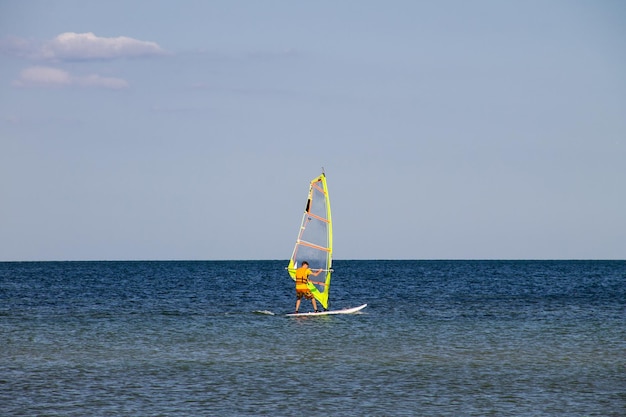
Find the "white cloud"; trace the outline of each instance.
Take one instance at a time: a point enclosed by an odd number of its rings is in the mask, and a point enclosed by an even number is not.
[[[70,61],[98,61],[163,55],[167,52],[154,42],[144,41],[124,36],[114,37],[100,37],[91,32],[85,33],[65,32],[50,40],[41,42],[15,37],[8,37],[0,40],[0,52],[20,58],[44,63],[44,65],[32,66],[21,71],[18,78],[12,84],[19,87],[64,87],[68,86],[95,87],[118,90],[128,88],[128,82],[121,78],[105,77],[98,74],[80,75],[74,75],[64,70],[50,66],[46,66],[45,63],[60,63]]]
[[[71,76],[65,71],[56,68],[39,66],[35,66],[24,69],[20,72],[20,76],[18,80],[13,83],[19,86],[26,86],[43,85],[58,86],[71,85]]]
[[[163,55],[167,52],[154,42],[144,41],[124,36],[116,37],[100,37],[91,32],[83,33],[65,32],[51,40],[39,43],[15,37],[6,38],[0,42],[0,49],[9,54],[20,57],[34,60],[58,62],[64,61],[109,60],[121,58],[130,58]]]
[[[112,89],[123,89],[128,87],[128,83],[124,79],[109,77],[105,77],[95,74],[84,76],[75,76],[66,71],[57,68],[42,66],[34,66],[22,70],[18,79],[13,84],[19,87],[64,87],[68,86],[97,87]]]
[[[112,38],[99,37],[92,33],[78,33],[68,32],[59,35],[51,41],[45,43],[40,51],[44,59],[57,60],[80,60],[103,59],[111,59],[129,57],[138,57],[164,54],[164,50],[157,44],[153,42],[142,41],[135,39],[123,36]]]

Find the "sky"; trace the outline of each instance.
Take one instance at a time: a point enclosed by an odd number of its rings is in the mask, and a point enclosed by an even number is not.
[[[0,0],[0,261],[95,260],[193,260],[288,259],[294,246],[311,178],[326,172],[333,213],[335,259],[626,259],[626,3],[618,0],[582,0],[304,1],[294,0],[242,1]]]

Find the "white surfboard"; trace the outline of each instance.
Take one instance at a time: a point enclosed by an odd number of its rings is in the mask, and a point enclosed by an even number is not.
[[[346,314],[352,314],[358,312],[363,309],[368,305],[364,304],[357,307],[349,308],[338,310],[330,310],[317,312],[296,313],[292,313],[286,315],[290,317],[315,316],[329,315]]]

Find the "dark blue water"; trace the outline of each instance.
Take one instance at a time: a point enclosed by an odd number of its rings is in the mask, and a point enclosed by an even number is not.
[[[361,315],[285,318],[295,305],[293,282],[286,276],[285,261],[217,262],[86,262],[0,263],[0,416],[160,416],[333,415],[383,416],[406,415],[441,416],[626,416],[626,261],[337,261],[331,291],[332,308],[370,304]]]

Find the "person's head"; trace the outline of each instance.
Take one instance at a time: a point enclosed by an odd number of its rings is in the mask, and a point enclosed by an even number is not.
[[[307,261],[303,261],[302,264],[302,266],[307,266],[308,268],[309,265]]]

